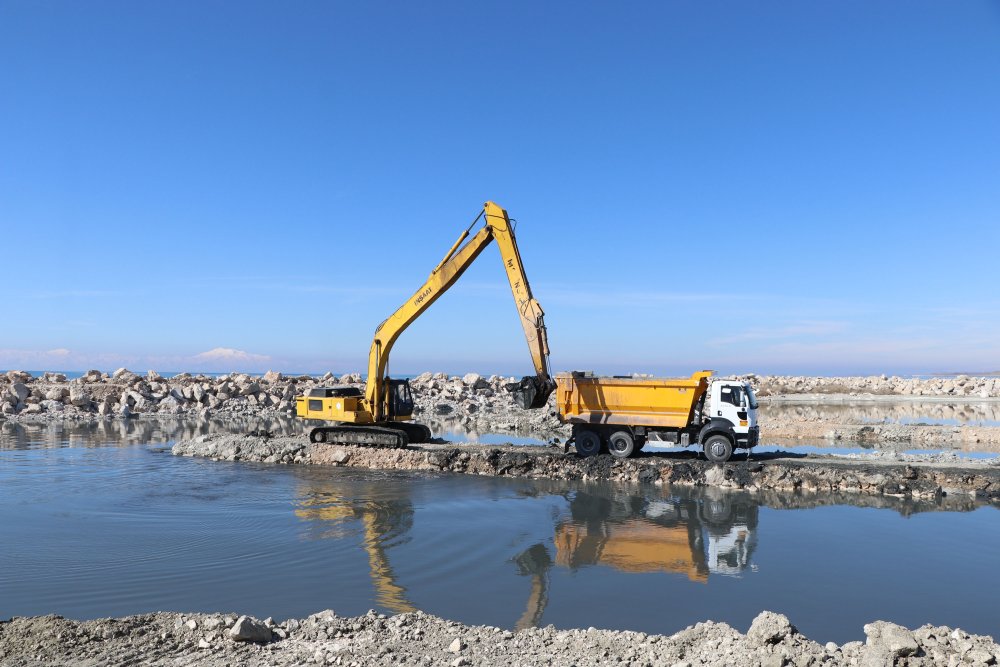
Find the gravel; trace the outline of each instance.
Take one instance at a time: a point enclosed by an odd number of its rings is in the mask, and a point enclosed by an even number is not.
[[[329,610],[303,618],[276,622],[231,614],[185,614],[163,613],[79,622],[55,616],[13,619],[0,624],[0,663],[11,666],[136,664],[151,665],[349,665],[360,667],[379,665],[468,665],[506,667],[525,665],[569,666],[611,664],[658,667],[725,665],[732,667],[838,665],[992,665],[1000,658],[1000,647],[991,637],[971,635],[959,629],[926,625],[914,630],[879,620],[863,627],[867,641],[821,645],[800,634],[785,615],[763,611],[744,634],[724,623],[702,622],[671,635],[589,629],[532,628],[515,632],[496,627],[463,625],[418,612],[385,617],[373,611],[361,617],[341,617]],[[250,624],[262,631],[256,638],[235,637],[232,630]]]

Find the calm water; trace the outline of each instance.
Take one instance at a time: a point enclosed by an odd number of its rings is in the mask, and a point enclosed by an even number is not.
[[[483,478],[234,464],[177,458],[163,451],[170,430],[114,435],[113,431],[85,431],[58,438],[59,430],[0,432],[0,617],[51,613],[84,618],[162,610],[235,611],[280,618],[331,608],[342,614],[419,609],[459,621],[511,627],[551,623],[559,627],[602,627],[670,633],[703,619],[725,620],[743,631],[762,608],[784,612],[809,636],[820,641],[863,639],[862,624],[881,617],[914,627],[927,622],[956,625],[977,633],[1000,635],[1000,567],[1000,511],[958,499],[941,504],[861,499],[871,507],[851,506],[844,497],[767,494],[755,499],[746,494]]]

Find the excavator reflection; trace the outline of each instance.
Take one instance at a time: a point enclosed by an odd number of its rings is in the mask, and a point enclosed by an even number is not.
[[[576,570],[591,566],[603,566],[630,573],[662,573],[682,575],[692,582],[707,583],[711,575],[737,576],[749,568],[756,545],[758,506],[749,496],[729,494],[711,490],[673,495],[629,495],[613,489],[585,487],[560,493],[567,501],[568,513],[560,512],[552,539],[534,544],[512,558],[517,574],[532,578],[525,609],[515,624],[517,629],[539,626],[548,603],[552,567]],[[385,497],[385,481],[353,482],[347,496],[341,486],[303,481],[295,514],[308,523],[315,538],[342,538],[356,521],[361,523],[369,572],[378,605],[395,613],[413,612],[418,608],[408,599],[406,588],[398,583],[386,553],[393,547],[406,542],[414,521],[414,505],[404,496]]]
[[[517,629],[538,626],[548,602],[549,572],[554,565],[574,570],[588,566],[601,565],[631,573],[665,572],[684,575],[693,582],[707,583],[710,574],[738,575],[749,567],[756,542],[758,507],[751,499],[717,493],[700,497],[673,497],[654,499],[631,496],[597,495],[580,490],[569,496],[570,516],[556,523],[554,538],[555,559],[542,542],[533,545],[513,558],[518,574],[532,577],[532,585],[525,611],[516,624]]]
[[[357,491],[358,499],[346,500],[336,493],[307,487],[303,488],[295,514],[300,518],[310,522],[320,531],[314,536],[322,538],[341,537],[346,533],[347,523],[359,520],[363,527],[363,545],[368,557],[370,575],[374,589],[376,601],[383,607],[395,613],[409,613],[417,609],[407,598],[405,588],[398,584],[386,553],[388,549],[407,540],[406,534],[412,528],[414,511],[411,503],[404,498],[377,499],[379,483],[373,482]]]

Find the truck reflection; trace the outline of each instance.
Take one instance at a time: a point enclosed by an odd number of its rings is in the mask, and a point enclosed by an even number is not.
[[[711,575],[738,576],[750,567],[756,545],[758,506],[747,494],[726,494],[716,490],[685,491],[679,496],[632,496],[611,488],[564,490],[556,493],[566,499],[568,511],[560,511],[553,528],[553,539],[534,544],[512,558],[517,574],[531,578],[532,583],[524,611],[515,624],[518,629],[539,625],[547,605],[550,587],[549,574],[554,566],[573,570],[601,565],[629,573],[662,573],[682,575],[692,582],[706,583]],[[357,522],[362,527],[362,544],[367,555],[369,572],[378,605],[395,613],[407,613],[418,609],[408,598],[406,588],[398,583],[387,554],[392,547],[406,541],[414,521],[414,506],[407,497],[377,481],[353,483],[346,487],[318,481],[301,484],[295,515],[308,523],[311,536],[318,539],[339,539],[349,535]]]
[[[525,611],[515,626],[519,629],[538,625],[546,607],[549,586],[548,573],[553,565],[575,569],[599,565],[631,573],[663,572],[683,575],[693,582],[707,583],[710,574],[737,576],[751,566],[751,558],[756,547],[758,507],[750,498],[709,491],[700,496],[673,497],[653,499],[630,496],[607,496],[578,491],[569,498],[570,515],[556,524],[554,538],[555,558],[551,557],[546,546],[538,542],[514,558],[519,574],[532,577],[532,585]]]

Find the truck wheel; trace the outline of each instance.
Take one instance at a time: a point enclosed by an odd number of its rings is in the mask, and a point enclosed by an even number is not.
[[[586,430],[582,429],[575,435],[575,445],[577,453],[583,457],[588,457],[600,454],[602,445],[600,434],[592,430]]]
[[[723,435],[712,435],[705,442],[703,448],[706,458],[710,461],[716,463],[724,463],[730,458],[733,452],[733,446],[729,439]]]
[[[608,440],[608,448],[610,452],[614,457],[623,459],[631,456],[635,451],[634,440],[631,434],[627,431],[622,430],[612,433]]]

